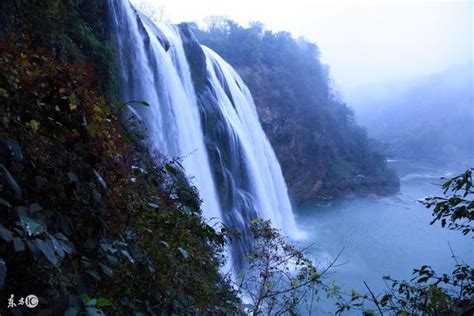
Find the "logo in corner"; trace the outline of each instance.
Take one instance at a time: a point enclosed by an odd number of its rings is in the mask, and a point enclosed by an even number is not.
[[[37,296],[33,295],[28,295],[25,300],[25,305],[29,308],[34,308],[39,304],[39,300]]]

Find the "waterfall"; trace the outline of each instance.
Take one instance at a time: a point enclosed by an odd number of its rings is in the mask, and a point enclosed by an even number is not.
[[[147,112],[142,115],[145,121],[151,151],[159,151],[170,157],[183,157],[183,165],[185,169],[193,178],[193,182],[199,190],[203,203],[202,207],[207,218],[220,218],[218,200],[204,143],[198,108],[188,66],[176,26],[164,26],[160,30],[148,20],[140,17],[126,1],[110,1],[112,14],[112,20],[117,40],[121,75],[121,94],[123,100],[140,100],[148,102],[151,106],[146,109],[136,109]],[[167,52],[156,35],[160,31],[165,31],[169,47]]]
[[[169,25],[156,25],[136,11],[126,0],[109,0],[112,29],[117,46],[121,84],[121,96],[123,100],[144,100],[152,106],[145,108],[136,108],[141,114],[146,128],[150,150],[161,152],[170,157],[183,157],[182,163],[191,181],[198,189],[203,202],[202,208],[205,219],[217,218],[229,227],[239,232],[240,236],[232,239],[231,251],[233,262],[238,266],[244,264],[246,255],[251,248],[252,242],[248,232],[250,221],[257,217],[271,220],[274,226],[281,228],[286,235],[295,236],[297,232],[286,187],[278,161],[259,123],[255,106],[249,90],[234,69],[209,48],[199,46],[188,28]]]

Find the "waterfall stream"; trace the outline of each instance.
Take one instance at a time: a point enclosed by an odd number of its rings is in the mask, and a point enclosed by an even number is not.
[[[125,0],[109,0],[112,30],[117,46],[121,84],[121,99],[126,100],[144,100],[152,106],[138,109],[143,117],[146,128],[150,150],[160,152],[170,157],[181,157],[183,165],[191,181],[198,189],[203,202],[202,208],[205,219],[216,218],[241,234],[238,238],[233,238],[231,250],[233,262],[237,265],[243,264],[252,243],[248,230],[250,221],[257,217],[271,220],[274,226],[281,228],[284,234],[295,238],[297,231],[287,190],[278,161],[259,123],[255,106],[249,90],[234,69],[209,48],[197,45],[196,39],[191,39],[202,55],[202,74],[190,68],[189,53],[184,45],[182,29],[178,26],[161,24],[156,25],[138,12]],[[203,84],[196,87],[195,78],[201,75]]]

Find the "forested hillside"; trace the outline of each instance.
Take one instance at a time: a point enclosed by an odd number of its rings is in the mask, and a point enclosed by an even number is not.
[[[332,89],[328,66],[321,63],[318,48],[315,44],[295,39],[288,33],[266,31],[261,24],[255,22],[246,29],[232,21],[221,18],[216,18],[211,21],[208,30],[204,31],[194,25],[193,30],[200,42],[214,50],[228,61],[240,74],[248,86],[255,100],[261,123],[278,157],[291,194],[298,201],[314,198],[343,195],[353,193],[366,193],[373,192],[381,194],[394,193],[398,187],[398,181],[393,172],[387,169],[384,153],[381,146],[366,136],[366,130],[356,124],[352,110],[337,97],[337,93]]]

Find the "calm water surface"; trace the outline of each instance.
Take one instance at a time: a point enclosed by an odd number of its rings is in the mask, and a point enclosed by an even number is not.
[[[449,244],[456,255],[462,258],[466,263],[474,265],[474,241],[458,232],[441,228],[439,224],[429,225],[432,213],[416,201],[429,195],[440,195],[441,176],[451,176],[450,172],[425,169],[413,170],[401,178],[400,194],[388,197],[344,198],[326,202],[308,202],[300,206],[296,212],[298,226],[310,236],[303,244],[316,243],[308,253],[309,257],[319,264],[323,266],[334,259],[342,249],[342,253],[338,261],[343,265],[334,269],[329,278],[336,280],[343,289],[355,289],[366,294],[363,282],[366,281],[374,292],[379,292],[386,288],[382,278],[385,274],[397,279],[410,279],[413,268],[426,264],[431,266],[438,272],[451,272],[454,265]],[[316,315],[334,312],[332,303],[319,304],[318,310],[312,313]]]

